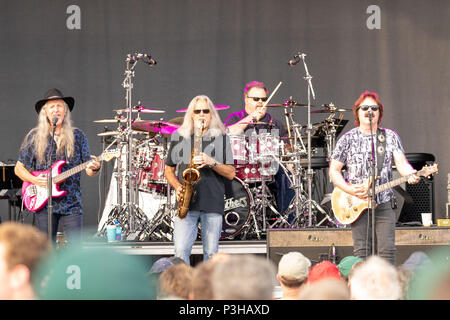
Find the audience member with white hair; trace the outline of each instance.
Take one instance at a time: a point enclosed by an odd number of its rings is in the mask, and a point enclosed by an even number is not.
[[[212,274],[213,292],[214,298],[220,300],[271,300],[276,282],[276,273],[275,268],[271,262],[264,258],[253,255],[233,255],[224,261],[217,264]]]
[[[352,271],[353,273],[349,280],[349,284],[351,293],[351,299],[356,300],[398,300],[402,298],[402,288],[396,268],[386,260],[378,256],[371,256]]]

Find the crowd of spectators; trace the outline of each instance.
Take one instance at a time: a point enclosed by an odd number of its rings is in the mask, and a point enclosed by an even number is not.
[[[0,299],[28,300],[33,299],[109,299],[176,300],[418,300],[450,300],[450,250],[445,247],[426,253],[419,251],[413,253],[403,264],[396,266],[378,256],[371,256],[364,260],[353,256],[344,257],[336,264],[326,260],[314,263],[301,252],[295,251],[285,253],[277,264],[263,256],[247,254],[232,254],[218,253],[209,260],[190,266],[180,259],[173,257],[162,257],[153,262],[150,269],[137,257],[103,247],[89,248],[74,245],[66,248],[54,248],[45,235],[32,226],[10,222],[0,224]]]

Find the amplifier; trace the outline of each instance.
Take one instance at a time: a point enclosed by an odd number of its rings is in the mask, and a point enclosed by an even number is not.
[[[267,235],[267,254],[270,260],[277,265],[282,255],[292,251],[299,251],[311,260],[313,264],[325,260],[331,260],[335,258],[337,263],[346,256],[353,255],[353,243],[351,229],[323,229],[314,228],[310,229],[269,229]],[[446,227],[433,227],[427,228],[421,227],[413,228],[396,228],[396,239],[395,243],[397,248],[396,259],[398,265],[402,264],[413,252],[418,251],[428,252],[438,247],[446,246],[450,247],[450,228]],[[333,251],[337,254],[333,257]]]

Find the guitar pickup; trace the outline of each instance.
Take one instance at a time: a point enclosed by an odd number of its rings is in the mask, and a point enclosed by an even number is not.
[[[27,197],[35,197],[33,196],[37,195],[37,189],[35,185],[31,185],[33,186],[29,186],[26,190],[26,193]]]

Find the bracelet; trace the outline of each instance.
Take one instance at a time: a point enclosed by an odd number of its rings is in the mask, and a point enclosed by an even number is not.
[[[98,169],[91,169],[91,171],[96,172],[98,172],[100,170],[100,166]]]
[[[211,168],[215,168],[218,164],[218,163],[216,160],[213,165],[212,164]]]

